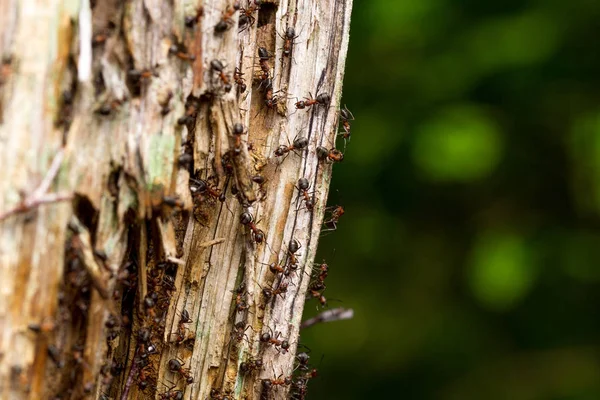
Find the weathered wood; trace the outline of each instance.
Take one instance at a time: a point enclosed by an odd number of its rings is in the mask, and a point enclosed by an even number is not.
[[[237,399],[286,398],[290,386],[275,387],[266,393],[260,380],[292,375],[301,319],[327,199],[332,164],[317,158],[316,147],[334,148],[348,37],[352,0],[297,0],[264,1],[243,29],[237,29],[241,11],[233,12],[224,32],[214,30],[233,4],[226,0],[214,0],[199,4],[191,0],[111,0],[91,2],[84,0],[0,1],[2,71],[0,82],[0,274],[0,398],[128,398],[155,397],[170,390],[185,390],[185,399],[208,399],[213,389]],[[264,47],[272,56],[267,61],[273,92],[279,102],[270,108],[264,103],[268,85],[261,75],[257,47]],[[308,179],[314,192],[315,209],[306,209],[295,185],[301,176]],[[290,146],[298,136],[308,139],[307,149],[276,158],[274,151],[281,145]],[[297,110],[294,103],[309,95],[328,94],[331,102]],[[295,257],[297,270],[284,277],[269,270],[270,262],[288,263]],[[259,341],[264,332],[291,343],[287,352]],[[240,371],[240,362],[261,358],[264,369],[245,374]],[[171,359],[179,359],[193,381],[190,385],[170,368]],[[283,54],[286,28],[296,29],[290,57]],[[220,60],[233,89],[228,91],[211,61]],[[248,89],[242,93],[232,77],[236,66],[243,74]],[[266,300],[262,289],[286,286],[288,291]],[[250,212],[256,227],[239,223],[242,212]],[[264,231],[265,241],[257,244],[252,228]],[[239,137],[232,128],[239,121],[247,130]],[[197,192],[200,178],[210,186],[207,192]],[[293,240],[302,246],[293,256],[288,249]],[[267,181],[260,186],[251,179],[258,173]],[[192,322],[179,324],[185,309]],[[236,312],[236,299],[247,306]],[[230,194],[234,183],[240,195]],[[242,0],[242,8],[255,4]]]

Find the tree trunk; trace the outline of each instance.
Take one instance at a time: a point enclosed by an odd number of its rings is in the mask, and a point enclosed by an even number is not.
[[[0,3],[2,69],[0,77],[0,255],[2,300],[0,306],[0,399],[176,397],[180,389],[187,399],[227,398],[272,398],[303,397],[310,372],[294,369],[301,318],[323,220],[333,161],[341,159],[335,145],[352,0],[264,0],[258,11],[253,2],[242,1],[242,11],[232,10],[232,1],[154,0],[57,1],[9,0]],[[305,197],[315,203],[311,208],[296,186],[303,176],[311,184]],[[297,104],[302,98],[313,95],[319,103]],[[328,228],[335,227],[336,213],[327,216]],[[245,126],[242,135],[234,129],[237,122]],[[271,335],[270,343],[259,340],[266,332]],[[260,59],[258,46],[269,52]],[[243,75],[234,77],[236,66]]]

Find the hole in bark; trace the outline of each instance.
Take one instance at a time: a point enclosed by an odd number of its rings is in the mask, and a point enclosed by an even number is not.
[[[259,11],[257,25],[259,28],[265,25],[272,23],[274,24],[275,20],[276,10],[276,5],[273,3],[263,3]]]
[[[98,213],[97,211],[91,202],[86,196],[76,195],[73,201],[74,208],[74,212],[77,218],[88,228],[91,238],[93,244],[95,240],[95,235],[97,223]]]

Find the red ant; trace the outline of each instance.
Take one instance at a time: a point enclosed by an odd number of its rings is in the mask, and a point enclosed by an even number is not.
[[[249,358],[248,360],[241,363],[240,366],[240,371],[242,374],[246,374],[251,372],[254,371],[258,371],[262,369],[263,367],[263,361],[259,359],[257,359]]]
[[[244,297],[247,293],[245,290],[245,285],[243,284],[242,283],[238,289],[234,291],[235,295],[234,299],[235,303],[235,311],[237,312],[241,312],[247,310],[249,307]]]
[[[255,18],[253,14],[260,9],[260,6],[262,2],[261,0],[254,0],[252,5],[250,1],[247,8],[241,8],[240,11],[239,26],[243,26],[242,31],[247,28],[252,27],[255,21]]]
[[[190,188],[193,197],[204,195],[202,194],[207,194],[214,200],[219,199],[221,192],[219,189],[211,185],[209,185],[207,181],[190,178],[189,180],[194,184]]]
[[[137,376],[138,380],[138,386],[141,391],[144,391],[149,388],[155,387],[155,379],[151,375],[156,373],[154,369],[151,365],[147,365],[140,369]]]
[[[274,386],[292,385],[292,378],[290,377],[286,377],[282,379],[281,378],[281,374],[278,378],[274,379],[264,379],[262,380],[262,384],[265,390],[269,390]]]
[[[240,342],[245,338],[248,342],[249,340],[245,332],[249,327],[250,329],[250,325],[245,325],[244,321],[240,321],[235,324],[231,333],[231,336],[238,342]]]
[[[224,66],[222,62],[218,60],[212,60],[210,65],[212,70],[216,71],[218,75],[220,80],[222,81],[225,92],[227,92],[231,91],[232,87],[231,83],[230,82],[230,77],[222,70],[224,70]]]
[[[339,219],[345,212],[343,206],[337,205],[338,206],[329,207],[326,209],[330,211],[330,215],[329,219],[326,220],[322,223],[326,226],[331,225],[334,227],[326,230],[336,230],[337,228],[336,224],[338,223]]]
[[[179,373],[185,380],[186,384],[190,384],[194,382],[193,378],[191,375],[191,371],[192,370],[183,368],[183,362],[180,360],[175,358],[168,361],[168,368],[171,372],[175,373]]]
[[[221,391],[217,389],[211,389],[210,395],[210,399],[217,400],[228,400],[230,399],[229,395],[221,393]]]
[[[235,123],[233,127],[233,132],[236,141],[234,151],[235,154],[238,155],[241,153],[241,147],[242,143],[241,140],[241,136],[245,133],[244,128],[244,126],[240,123]]]
[[[276,348],[278,352],[280,348],[284,353],[289,349],[290,345],[290,343],[286,340],[282,340],[276,339],[280,336],[281,332],[278,332],[276,336],[274,338],[270,333],[266,332],[260,336],[260,342],[272,345],[276,347]]]
[[[308,145],[308,139],[304,137],[295,138],[291,146],[280,145],[275,151],[274,154],[278,157],[283,156],[287,154],[291,151],[304,150]]]
[[[245,210],[240,216],[240,224],[247,226],[251,229],[252,233],[252,238],[255,242],[259,244],[263,242],[265,238],[265,235],[263,231],[257,228],[253,221],[253,217],[251,213]]]
[[[187,328],[183,325],[191,323],[192,321],[187,310],[184,309],[181,314],[181,317],[178,324],[178,328],[176,334],[175,332],[176,338],[176,343],[179,344],[183,342],[187,339]]]
[[[295,29],[292,27],[287,27],[284,35],[283,36],[277,32],[280,37],[284,40],[283,52],[282,53],[284,57],[288,57],[291,55],[292,49],[294,42],[294,40],[298,38],[300,35],[296,35]]]
[[[279,96],[275,95],[273,89],[272,84],[272,80],[269,78],[267,78],[267,86],[265,96],[265,105],[270,109],[274,109],[277,105],[279,102]]]
[[[298,262],[298,260],[295,253],[301,248],[301,244],[295,239],[292,239],[289,244],[288,247],[288,253],[287,268],[290,269],[295,270],[296,268],[295,266]]]
[[[259,47],[258,50],[259,60],[259,64],[261,69],[263,73],[261,76],[261,79],[263,82],[268,80],[270,76],[270,67],[268,63],[268,61],[271,57],[268,52],[266,48],[262,47]]]
[[[322,93],[317,96],[316,99],[312,98],[312,94],[309,93],[311,97],[306,97],[302,100],[295,103],[296,109],[303,109],[317,104],[327,106],[331,99],[328,93]]]
[[[296,186],[299,191],[302,195],[304,199],[307,210],[311,211],[313,210],[315,205],[315,201],[310,197],[308,190],[310,186],[308,179],[304,178],[300,178],[298,181],[297,186]]]
[[[272,288],[264,288],[263,287],[262,292],[266,299],[268,300],[275,296],[280,295],[287,293],[288,285],[289,287],[289,282],[285,281],[283,281],[279,283],[278,287],[274,289]]]
[[[149,79],[153,77],[158,77],[158,73],[154,71],[149,69],[139,70],[132,69],[128,71],[128,75],[131,79],[135,81],[139,81],[143,79]]]
[[[327,160],[333,162],[341,162],[344,158],[344,153],[339,150],[335,148],[329,149],[329,151],[326,147],[320,146],[316,150],[317,156],[319,160]]]
[[[344,132],[337,135],[342,136],[344,140],[346,146],[346,141],[350,142],[351,130],[351,126],[349,121],[353,121],[355,119],[353,115],[349,109],[344,105],[344,109],[340,109],[340,113],[339,114],[342,125]]]
[[[232,17],[234,13],[240,9],[240,2],[235,0],[233,6],[228,6],[222,14],[221,20],[215,25],[215,32],[222,33],[229,29],[233,24]]]
[[[184,396],[184,392],[180,390],[172,390],[177,386],[174,386],[168,389],[166,392],[158,394],[158,396],[159,400],[183,400]]]
[[[238,67],[236,67],[234,71],[233,79],[238,87],[240,93],[242,93],[246,91],[247,87],[245,83],[245,80],[241,77],[244,75]]]
[[[199,7],[196,11],[196,14],[193,16],[186,16],[184,20],[186,27],[191,28],[197,23],[202,15],[203,15],[204,11],[203,7]]]
[[[182,60],[187,61],[193,61],[195,60],[195,56],[187,52],[187,51],[183,46],[175,44],[173,44],[169,49],[169,53],[176,56],[177,57]]]

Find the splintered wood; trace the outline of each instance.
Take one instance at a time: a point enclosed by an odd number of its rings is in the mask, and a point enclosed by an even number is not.
[[[321,293],[312,281],[315,253],[324,218],[333,162],[343,159],[335,151],[352,0],[215,0],[47,1],[42,3],[28,0],[1,2],[0,137],[0,290],[0,399],[152,398],[167,399],[262,399],[303,398],[310,373],[295,367],[300,325],[307,291]],[[311,201],[297,187],[300,177],[309,181]],[[343,124],[352,115],[342,111]]]

